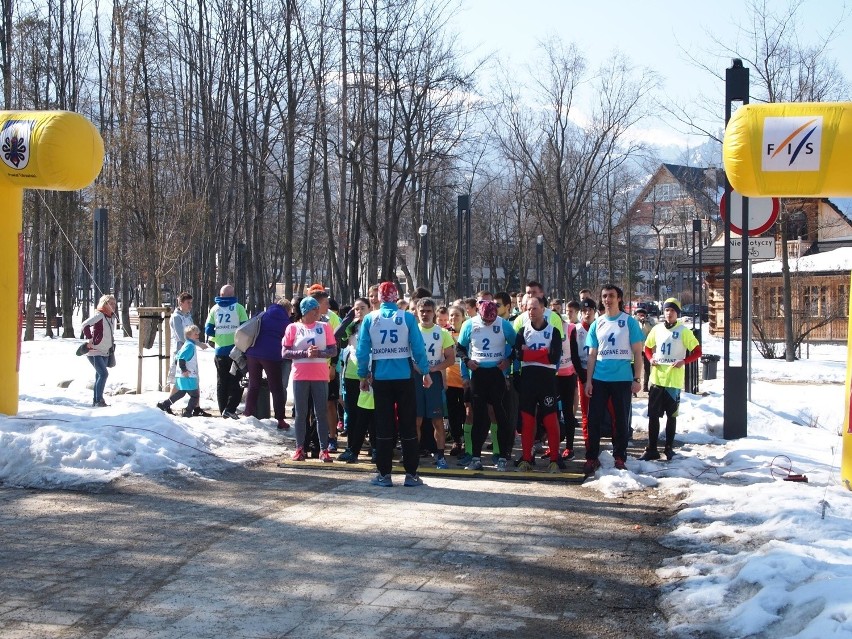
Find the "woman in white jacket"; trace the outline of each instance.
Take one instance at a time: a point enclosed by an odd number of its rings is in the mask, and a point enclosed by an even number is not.
[[[108,375],[108,359],[114,345],[115,315],[117,304],[115,297],[107,293],[100,298],[96,312],[89,318],[83,322],[83,332],[89,349],[87,355],[96,372],[92,406],[97,407],[104,407],[108,406],[103,399],[103,395]]]

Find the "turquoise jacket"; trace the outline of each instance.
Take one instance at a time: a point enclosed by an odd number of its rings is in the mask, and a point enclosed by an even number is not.
[[[424,341],[415,317],[412,313],[402,312],[408,330],[410,353],[410,357],[402,357],[394,359],[381,359],[372,361],[372,372],[374,380],[386,380],[409,379],[413,374],[411,363],[412,358],[420,370],[429,370],[428,360]],[[370,372],[371,360],[370,356],[373,348],[370,329],[375,317],[381,313],[381,317],[388,318],[399,310],[395,303],[389,302],[383,302],[379,310],[369,313],[361,323],[359,331],[356,352],[358,367],[358,376],[362,379],[366,378]]]

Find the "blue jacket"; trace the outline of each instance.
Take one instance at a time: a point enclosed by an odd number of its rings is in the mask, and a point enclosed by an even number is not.
[[[291,322],[288,314],[284,307],[278,304],[271,304],[265,311],[262,317],[259,331],[254,345],[246,351],[245,356],[263,360],[282,361],[282,340],[286,328]]]
[[[411,356],[397,359],[383,359],[372,361],[372,372],[374,380],[382,380],[410,379],[414,373],[411,364],[412,358],[420,370],[429,370],[428,359],[423,338],[414,315],[410,313],[402,312],[408,331],[410,352]],[[399,310],[395,303],[389,302],[383,302],[379,310],[367,315],[361,323],[359,331],[356,352],[359,378],[363,379],[367,377],[370,371],[371,357],[373,346],[369,330],[377,313],[386,318],[390,317]]]

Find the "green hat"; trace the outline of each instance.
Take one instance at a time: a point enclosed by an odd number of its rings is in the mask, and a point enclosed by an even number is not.
[[[681,307],[679,301],[675,298],[672,297],[665,300],[663,304],[663,309],[672,308],[676,310],[679,316],[681,312]]]

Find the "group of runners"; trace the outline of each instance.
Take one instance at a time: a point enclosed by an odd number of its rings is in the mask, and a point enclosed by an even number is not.
[[[422,454],[429,454],[437,469],[449,469],[447,454],[468,471],[482,470],[487,463],[484,455],[490,435],[491,458],[487,462],[498,471],[533,469],[537,453],[547,460],[547,472],[559,472],[573,459],[577,429],[581,430],[585,453],[584,473],[589,477],[600,467],[600,437],[611,434],[615,468],[624,470],[630,436],[631,400],[641,390],[648,390],[649,444],[640,459],[661,459],[658,446],[661,417],[666,416],[664,456],[671,459],[685,365],[700,358],[701,348],[692,332],[679,319],[680,303],[672,298],[664,302],[663,320],[651,326],[642,308],[633,317],[625,311],[622,290],[606,283],[595,298],[589,290],[581,291],[579,301],[548,303],[540,283],[528,282],[524,294],[486,293],[442,307],[421,288],[408,300],[401,299],[395,283],[381,282],[340,312],[321,285],[312,285],[301,299],[279,302],[265,311],[252,345],[245,352],[251,377],[244,415],[252,415],[257,408],[251,389],[266,371],[279,428],[289,429],[284,413],[287,385],[292,377],[296,446],[292,460],[305,460],[313,432],[320,460],[331,463],[339,433],[346,433],[348,446],[336,459],[352,464],[368,453],[377,470],[373,485],[391,487],[394,449],[400,447],[405,486],[423,485],[418,470]],[[205,333],[216,349],[217,395],[221,416],[235,418],[242,391],[233,360],[234,334],[248,318],[227,284],[209,315]],[[174,329],[186,338],[175,360],[176,379],[197,377],[197,364],[181,356],[194,358],[200,330],[191,325]],[[159,407],[167,411],[184,390],[185,382]],[[187,416],[197,409],[197,379],[194,392]],[[512,458],[517,432],[520,436],[520,456]],[[446,431],[453,445],[446,453]]]

